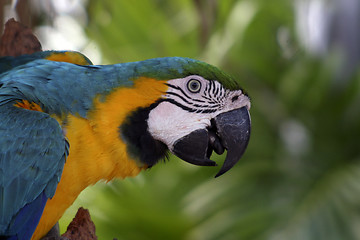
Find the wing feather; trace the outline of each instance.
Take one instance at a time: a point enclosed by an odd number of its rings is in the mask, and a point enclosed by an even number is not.
[[[0,105],[0,235],[18,234],[15,229],[12,229],[12,225],[15,221],[18,213],[26,205],[30,204],[44,192],[47,198],[51,198],[54,194],[62,172],[69,146],[57,121],[45,113],[16,107],[11,103]]]

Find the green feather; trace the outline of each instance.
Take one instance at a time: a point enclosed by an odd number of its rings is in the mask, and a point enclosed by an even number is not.
[[[233,90],[240,89],[239,83],[232,77],[214,66],[201,61],[188,58],[176,57],[170,57],[168,58],[157,58],[144,61],[138,63],[141,63],[138,69],[143,75],[161,80],[166,80],[176,78],[182,78],[191,75],[199,75],[209,80],[216,80],[222,84],[226,88]]]

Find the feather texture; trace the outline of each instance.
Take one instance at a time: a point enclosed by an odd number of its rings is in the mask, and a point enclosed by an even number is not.
[[[53,196],[62,171],[66,156],[68,145],[58,122],[47,114],[37,111],[32,111],[16,107],[10,103],[0,105],[0,200],[0,235],[7,235],[19,234],[20,224],[26,225],[27,221],[21,221],[17,220],[19,215],[24,215],[19,210],[29,203],[34,203],[34,205],[29,206],[26,211],[28,213],[32,211],[34,215],[38,212],[42,212],[44,204],[44,200],[35,200],[41,195],[47,199]]]
[[[132,151],[132,155],[128,153],[129,147],[120,134],[120,126],[136,110],[149,107],[163,97],[168,87],[165,81],[192,75],[200,75],[210,80],[215,79],[229,89],[239,88],[237,82],[213,66],[193,59],[175,57],[169,58],[159,58],[136,62],[111,65],[93,65],[83,54],[72,52],[54,52],[50,51],[15,58],[9,57],[0,58],[0,235],[15,236],[26,240],[33,229],[42,210],[45,199],[48,199],[33,239],[39,239],[53,226],[84,188],[102,179],[110,180],[115,177],[133,176],[146,166],[137,157],[136,151]],[[25,228],[30,215],[35,218],[35,224]],[[65,138],[64,133],[71,144],[71,151],[64,167],[65,160],[69,151],[69,144]],[[155,156],[163,156],[165,150],[151,154]]]

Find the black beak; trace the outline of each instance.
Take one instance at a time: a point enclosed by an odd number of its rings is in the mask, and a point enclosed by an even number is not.
[[[208,129],[199,129],[194,131],[175,142],[172,152],[181,159],[195,165],[204,166],[216,166],[215,162],[209,159],[213,150],[218,154],[222,154],[226,148],[227,152],[227,155],[223,165],[215,177],[217,177],[223,174],[232,168],[239,160],[245,151],[249,141],[251,126],[251,122],[249,113],[246,107],[245,107],[220,114],[212,120],[212,126]]]

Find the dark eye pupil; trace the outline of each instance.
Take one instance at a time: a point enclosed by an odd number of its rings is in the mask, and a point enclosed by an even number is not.
[[[191,88],[195,90],[198,88],[198,83],[194,81],[191,83]]]
[[[189,81],[188,84],[188,88],[191,92],[195,93],[199,92],[201,87],[201,83],[197,80],[193,79]]]

